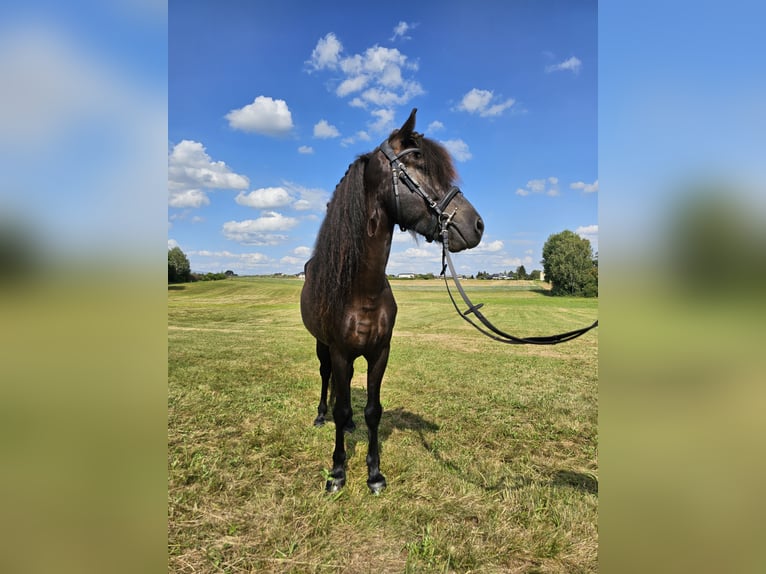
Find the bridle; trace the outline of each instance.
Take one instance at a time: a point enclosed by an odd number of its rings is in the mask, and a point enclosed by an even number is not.
[[[408,148],[396,154],[386,139],[379,147],[380,151],[385,155],[391,166],[393,186],[395,200],[396,218],[402,231],[406,231],[406,227],[400,220],[400,199],[398,182],[402,181],[410,191],[423,198],[430,210],[436,215],[442,232],[448,227],[457,211],[457,207],[447,216],[445,212],[449,204],[457,195],[462,193],[458,187],[452,186],[449,192],[438,202],[429,197],[416,180],[410,176],[400,159],[411,153],[419,153],[421,148]]]
[[[484,303],[472,304],[459,281],[448,248],[448,237],[449,227],[457,211],[457,206],[450,214],[446,214],[447,207],[454,197],[463,192],[453,185],[449,192],[438,202],[430,198],[414,178],[410,176],[400,158],[411,153],[420,152],[420,148],[408,148],[396,154],[386,139],[379,147],[391,165],[396,211],[396,218],[402,231],[407,230],[399,219],[400,203],[398,182],[401,180],[411,192],[421,196],[429,208],[437,217],[440,229],[439,235],[442,245],[442,270],[440,275],[444,278],[446,287],[453,305],[460,316],[483,334],[494,340],[509,344],[553,345],[574,339],[598,326],[598,319],[590,326],[551,336],[517,337],[504,332],[494,326],[479,310]],[[466,311],[461,311],[450,289],[446,271],[449,267],[452,279],[461,297],[468,307]],[[474,316],[482,325],[477,324],[470,315]]]

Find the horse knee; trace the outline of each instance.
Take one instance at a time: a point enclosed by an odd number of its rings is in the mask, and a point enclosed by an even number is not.
[[[348,406],[341,404],[341,401],[336,401],[333,410],[333,416],[336,424],[342,424],[345,426],[346,421],[351,418],[352,414],[352,410],[350,406]]]
[[[368,425],[374,424],[377,425],[381,418],[383,410],[381,404],[372,404],[366,406],[364,413],[365,413],[365,419]]]

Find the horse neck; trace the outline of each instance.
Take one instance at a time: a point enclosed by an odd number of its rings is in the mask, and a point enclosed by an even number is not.
[[[383,290],[387,284],[385,271],[390,252],[394,226],[394,222],[389,217],[381,204],[378,211],[380,219],[372,236],[365,234],[365,256],[359,271],[359,277],[354,290],[361,295],[375,296]]]

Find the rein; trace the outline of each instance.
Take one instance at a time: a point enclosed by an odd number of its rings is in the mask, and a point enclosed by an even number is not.
[[[598,320],[589,326],[571,331],[549,336],[517,337],[504,332],[493,325],[479,310],[484,303],[475,304],[471,302],[459,281],[448,247],[448,229],[457,211],[457,207],[449,214],[444,213],[454,197],[463,192],[454,185],[441,201],[435,202],[407,172],[400,158],[410,153],[419,152],[419,148],[408,148],[396,155],[386,139],[379,148],[391,164],[397,216],[399,220],[400,205],[398,181],[402,181],[410,191],[422,197],[428,206],[437,216],[441,230],[440,235],[442,246],[442,270],[440,275],[444,278],[449,296],[458,314],[480,332],[493,340],[508,344],[553,345],[575,339],[598,326]],[[450,289],[446,271],[448,267],[453,281],[461,297],[468,307],[465,312],[461,310]],[[406,231],[405,225],[399,223],[401,230]],[[474,321],[474,316],[481,325]]]
[[[598,326],[598,320],[589,326],[560,334],[547,336],[525,337],[517,337],[504,332],[494,326],[479,310],[484,303],[473,304],[468,297],[458,279],[448,248],[448,228],[447,224],[442,224],[442,270],[441,274],[444,278],[449,296],[458,314],[480,332],[490,338],[503,343],[512,344],[552,345],[569,341],[578,337]],[[466,311],[461,311],[450,289],[446,273],[447,266],[449,268],[453,281],[461,297],[468,307]],[[474,315],[482,325],[477,324],[470,315]]]

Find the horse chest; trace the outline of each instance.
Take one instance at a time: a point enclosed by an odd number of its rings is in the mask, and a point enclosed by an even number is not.
[[[380,306],[360,306],[359,308],[353,309],[347,313],[344,327],[344,338],[353,346],[360,349],[375,346],[389,339],[393,325],[394,316],[390,311]]]

